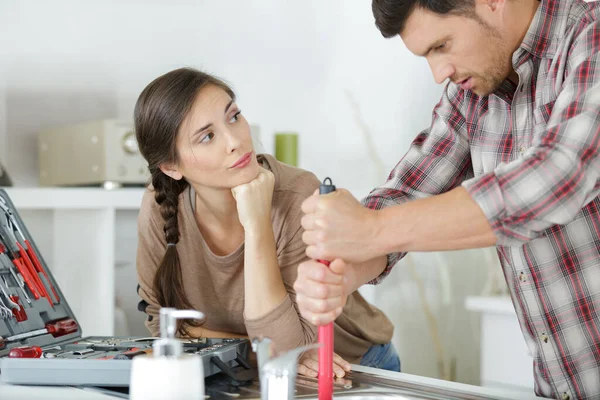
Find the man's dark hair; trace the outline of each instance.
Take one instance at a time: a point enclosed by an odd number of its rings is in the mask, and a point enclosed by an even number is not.
[[[472,16],[474,14],[475,0],[372,0],[372,9],[375,19],[375,24],[385,38],[390,38],[401,33],[404,29],[407,21],[410,16],[415,9],[419,8],[443,15],[448,14]]]

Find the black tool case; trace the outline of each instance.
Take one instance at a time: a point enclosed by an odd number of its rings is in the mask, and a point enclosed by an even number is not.
[[[129,386],[131,358],[149,352],[156,337],[82,337],[82,331],[68,303],[13,204],[4,190],[0,188],[0,380],[5,383],[39,385],[124,386]],[[198,354],[203,360],[205,377],[224,372],[234,380],[242,381],[255,376],[255,371],[246,362],[250,347],[248,339],[205,339],[181,339],[185,353]]]

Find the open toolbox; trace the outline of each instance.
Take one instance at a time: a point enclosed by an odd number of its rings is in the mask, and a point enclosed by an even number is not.
[[[40,385],[124,386],[129,386],[131,361],[134,357],[152,353],[152,343],[159,338],[147,337],[82,337],[82,331],[77,320],[13,204],[5,191],[0,188],[0,380],[6,383]],[[243,381],[256,377],[256,372],[247,362],[250,345],[247,339],[233,339],[191,338],[181,340],[185,354],[198,354],[203,362],[205,377],[224,371],[232,380]]]

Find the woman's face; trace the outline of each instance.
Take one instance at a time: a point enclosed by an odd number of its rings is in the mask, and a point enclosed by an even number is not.
[[[241,110],[228,94],[222,89],[214,85],[208,85],[200,90],[189,113],[184,120],[177,136],[176,143],[178,154],[178,164],[170,167],[170,175],[177,180],[183,177],[196,188],[203,187],[217,189],[230,189],[236,186],[249,182],[258,176],[259,168],[253,147],[249,124],[241,114]]]

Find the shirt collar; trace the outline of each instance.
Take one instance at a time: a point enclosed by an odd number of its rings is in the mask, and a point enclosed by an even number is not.
[[[557,51],[560,40],[564,36],[566,29],[570,10],[573,0],[541,0],[537,10],[522,43],[518,48],[524,50],[531,54],[540,58],[552,58]]]

